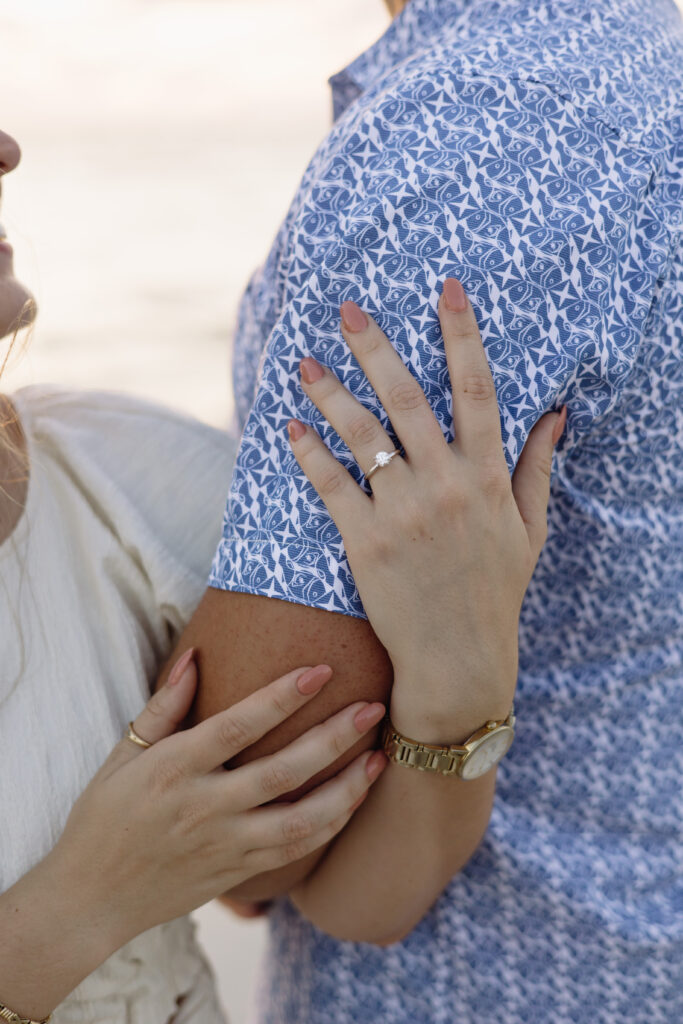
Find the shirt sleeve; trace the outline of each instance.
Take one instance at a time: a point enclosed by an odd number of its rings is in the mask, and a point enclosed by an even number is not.
[[[311,354],[326,366],[394,432],[339,330],[339,304],[353,298],[374,315],[423,388],[448,440],[453,438],[450,386],[436,308],[444,277],[461,279],[477,313],[499,400],[505,453],[511,473],[532,427],[543,413],[567,401],[570,420],[563,444],[572,446],[612,409],[634,363],[665,252],[651,202],[652,159],[624,141],[617,130],[539,83],[477,76],[448,68],[441,76],[406,73],[398,84],[348,112],[290,222],[286,282],[279,314],[263,352],[255,398],[246,422],[210,586],[266,595],[360,617],[364,615],[337,529],[291,455],[285,429],[291,416],[312,425],[360,483],[363,477],[347,449],[304,395],[297,380],[299,359]]]

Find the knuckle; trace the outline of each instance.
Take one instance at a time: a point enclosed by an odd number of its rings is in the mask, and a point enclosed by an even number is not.
[[[483,372],[473,372],[463,377],[461,384],[461,393],[473,402],[489,402],[496,399],[496,395],[495,388],[492,379],[490,375]]]
[[[340,382],[334,374],[330,372],[326,372],[320,379],[312,384],[306,386],[314,390],[315,403],[326,403],[342,386]]]
[[[354,347],[361,356],[367,356],[375,353],[388,343],[385,337],[376,329],[370,329],[362,332],[354,336]]]
[[[297,443],[296,459],[302,464],[308,464],[313,457],[318,447],[319,439],[317,435],[314,436],[314,432],[312,428],[308,428],[306,434]]]
[[[299,781],[293,769],[288,765],[280,761],[276,761],[264,767],[260,782],[262,791],[266,797],[273,797],[295,790]]]
[[[290,843],[300,841],[306,839],[312,835],[314,831],[314,824],[310,816],[303,812],[297,811],[285,820],[282,831],[282,836],[285,841]]]
[[[341,728],[336,728],[333,733],[330,740],[330,751],[338,757],[346,753],[350,745],[346,732]]]
[[[413,381],[401,382],[391,387],[388,393],[388,400],[392,408],[398,411],[412,411],[421,407],[425,401],[425,397],[417,382]]]
[[[450,326],[449,334],[458,340],[459,348],[464,351],[473,351],[477,349],[482,350],[483,346],[482,338],[477,325],[466,320],[461,324],[455,323]]]
[[[356,416],[349,421],[348,426],[348,435],[352,446],[362,446],[369,445],[376,442],[380,432],[379,424],[372,415],[366,414]]]
[[[220,747],[225,750],[242,750],[252,742],[252,737],[251,732],[245,720],[233,713],[220,720],[217,729],[217,737]]]
[[[287,695],[278,689],[274,689],[270,696],[272,706],[276,715],[281,718],[286,718],[290,716],[296,708],[293,702],[289,701]]]
[[[337,469],[330,469],[325,471],[317,482],[316,487],[321,497],[332,497],[341,491],[345,485],[345,478],[342,472]]]

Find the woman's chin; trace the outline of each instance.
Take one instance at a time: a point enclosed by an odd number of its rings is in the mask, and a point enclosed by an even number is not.
[[[18,280],[12,277],[0,278],[0,338],[11,335],[28,326],[34,321],[37,311],[37,306],[34,298],[30,291]]]

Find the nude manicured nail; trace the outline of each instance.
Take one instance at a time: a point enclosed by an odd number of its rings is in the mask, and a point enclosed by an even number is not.
[[[170,687],[177,685],[180,681],[188,665],[192,659],[195,652],[195,648],[191,648],[184,653],[174,667],[167,681],[167,685]]]
[[[386,767],[388,763],[387,757],[380,751],[376,751],[369,759],[366,765],[366,773],[369,779],[374,782]]]
[[[384,717],[385,711],[384,705],[379,704],[372,704],[367,706],[357,713],[354,718],[354,724],[358,731],[362,733],[366,732],[380,721]]]
[[[348,301],[342,304],[340,311],[343,325],[346,330],[351,333],[358,333],[366,329],[369,322],[367,317],[354,301]]]
[[[553,430],[552,439],[553,445],[556,445],[559,441],[565,429],[567,418],[567,407],[565,404],[560,411],[560,414]]]
[[[449,278],[444,281],[443,290],[444,303],[448,310],[454,312],[464,312],[467,308],[467,300],[463,286],[456,278]]]
[[[290,420],[287,425],[288,432],[290,440],[297,441],[303,437],[306,432],[306,426],[296,420]]]
[[[313,358],[307,357],[300,362],[300,370],[303,380],[308,384],[312,384],[323,377],[324,373],[323,367]]]
[[[297,679],[297,688],[302,695],[311,695],[317,693],[329,680],[332,677],[333,671],[328,665],[319,665],[305,672]]]

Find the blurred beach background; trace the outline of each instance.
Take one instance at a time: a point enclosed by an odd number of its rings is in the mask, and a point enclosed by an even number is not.
[[[16,352],[3,383],[4,391],[42,380],[76,387],[121,389],[164,402],[221,426],[231,420],[230,345],[238,298],[253,268],[263,259],[308,161],[331,121],[331,101],[326,79],[374,41],[389,23],[381,0],[0,0],[0,91],[3,113],[0,128],[16,137],[24,150],[23,166],[4,183],[2,219],[15,250],[17,273],[32,286],[40,306],[40,317],[25,353]],[[264,923],[238,922],[216,904],[198,913],[201,937],[218,974],[222,997],[233,1024],[246,1023],[265,935]]]

